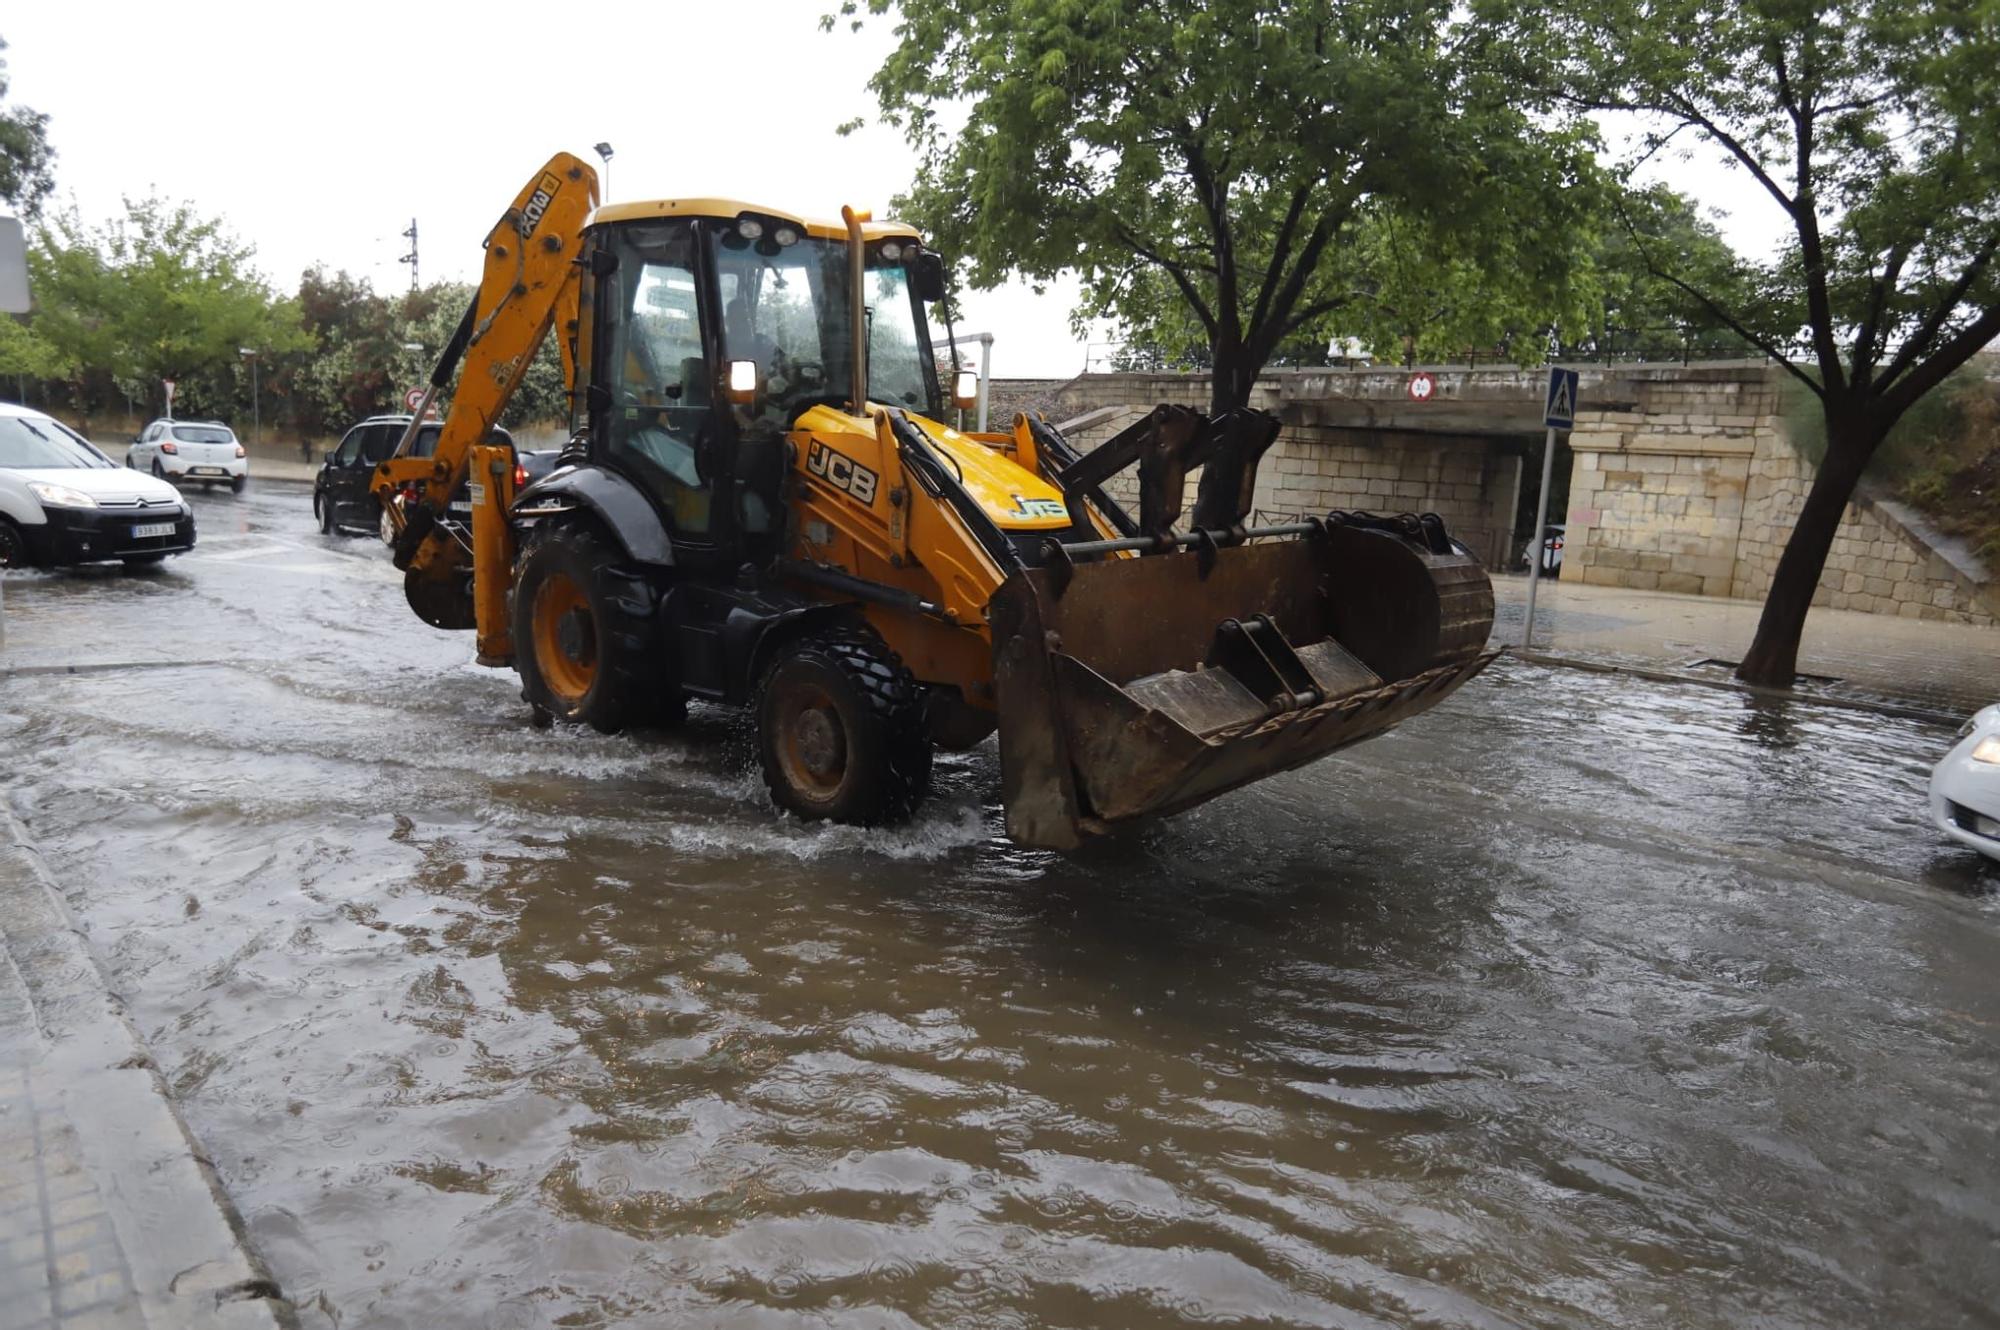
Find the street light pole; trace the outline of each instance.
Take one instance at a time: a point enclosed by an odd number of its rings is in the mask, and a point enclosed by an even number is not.
[[[256,348],[239,348],[239,354],[250,361],[253,381],[252,395],[253,401],[253,444],[261,444],[261,423],[259,385],[259,353]]]
[[[615,151],[609,142],[600,142],[594,145],[594,150],[604,163],[604,168],[600,203],[608,202],[610,197],[610,164]]]

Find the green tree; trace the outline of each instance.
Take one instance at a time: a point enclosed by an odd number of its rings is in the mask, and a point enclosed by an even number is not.
[[[1706,142],[1740,170],[1748,188],[1774,204],[1789,225],[1784,250],[1767,263],[1741,262],[1727,275],[1692,267],[1672,247],[1644,245],[1647,268],[1784,367],[1818,402],[1825,426],[1825,453],[1774,576],[1755,638],[1738,672],[1750,682],[1781,686],[1793,680],[1803,627],[1844,508],[1868,463],[1899,419],[2000,332],[2000,123],[1992,109],[2000,92],[2000,4],[1993,0],[1754,0],[1734,5],[1698,0],[1485,0],[1480,13],[1506,35],[1524,83],[1581,112],[1633,112],[1647,131],[1634,158],[1649,158],[1679,136]]]
[[[275,297],[251,265],[254,250],[187,206],[151,198],[126,201],[124,215],[102,226],[87,226],[73,208],[56,213],[39,229],[29,257],[36,304],[29,327],[54,356],[85,420],[108,381],[142,401],[153,400],[162,379],[174,379],[186,413],[224,414],[240,400],[240,349],[249,346],[277,354],[310,345],[293,303]]]
[[[923,171],[902,208],[946,249],[969,255],[972,285],[988,289],[1017,271],[1041,280],[1074,269],[1086,284],[1084,315],[1112,314],[1138,343],[1184,344],[1191,323],[1208,349],[1214,409],[1244,404],[1259,373],[1281,348],[1319,343],[1333,316],[1366,295],[1340,257],[1374,206],[1405,208],[1451,235],[1466,256],[1520,265],[1510,276],[1543,292],[1564,292],[1564,244],[1592,173],[1587,126],[1546,135],[1513,106],[1515,92],[1477,57],[1486,34],[1456,20],[1450,0],[1316,0],[1282,7],[1251,0],[1204,0],[1167,6],[1147,0],[924,0],[864,0],[869,14],[896,12],[897,46],[870,82],[885,118],[903,127],[923,156]],[[1509,240],[1529,221],[1550,240],[1532,247]],[[847,0],[840,13],[856,17],[863,0]]]
[[[0,108],[0,202],[31,218],[38,217],[43,200],[53,189],[52,163],[55,155],[47,140],[47,116],[25,107]],[[0,103],[5,101],[10,85],[5,58],[0,58]],[[7,43],[0,38],[0,52],[7,50]]]
[[[499,424],[511,428],[569,420],[569,405],[555,333],[545,340],[501,416]],[[428,289],[434,297],[430,311],[407,326],[405,338],[425,348],[414,368],[413,384],[426,381],[438,353],[453,334],[475,290],[469,284],[443,283]]]

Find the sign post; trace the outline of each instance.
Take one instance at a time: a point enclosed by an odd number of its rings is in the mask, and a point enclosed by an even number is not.
[[[176,388],[176,382],[172,379],[163,379],[166,403],[166,417],[170,422],[173,418],[173,400]]]
[[[1578,371],[1551,367],[1545,401],[1545,443],[1536,518],[1531,547],[1530,578],[1522,643],[1522,647],[1531,647],[1534,632],[1538,585],[1546,552],[1545,545],[1554,448],[1558,430],[1567,432],[1573,427],[1578,387]]]

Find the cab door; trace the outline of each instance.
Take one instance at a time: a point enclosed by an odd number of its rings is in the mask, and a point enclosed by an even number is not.
[[[599,233],[593,267],[591,362],[592,460],[630,481],[647,495],[668,530],[678,561],[684,551],[698,557],[717,542],[719,509],[716,474],[718,416],[716,360],[694,222],[674,219],[659,222],[618,224]]]

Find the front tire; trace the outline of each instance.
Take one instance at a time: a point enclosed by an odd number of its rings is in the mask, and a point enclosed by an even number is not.
[[[10,519],[0,516],[0,570],[30,568],[26,541],[19,529]]]
[[[871,629],[847,628],[805,638],[786,646],[765,672],[757,704],[758,739],[763,777],[776,803],[803,818],[875,825],[907,819],[929,791],[933,756],[921,691],[901,660]]]
[[[332,536],[338,534],[338,528],[334,516],[332,499],[329,494],[324,499],[316,501],[315,506],[319,522],[320,533],[325,536]]]
[[[638,725],[673,725],[685,718],[684,706],[657,623],[658,591],[644,575],[624,564],[615,548],[587,524],[569,523],[539,527],[521,558],[510,605],[516,668],[521,677],[523,697],[537,711],[610,734]]]

